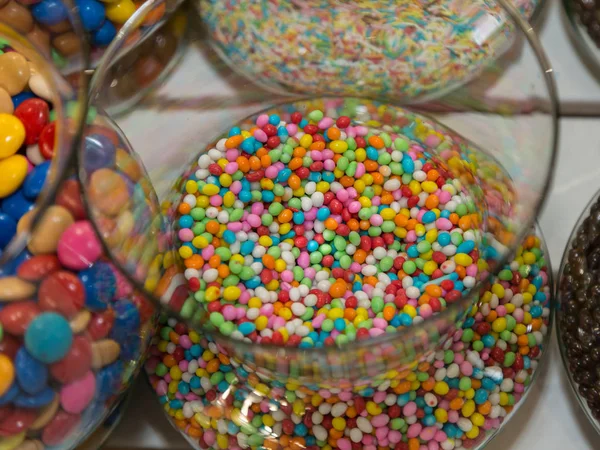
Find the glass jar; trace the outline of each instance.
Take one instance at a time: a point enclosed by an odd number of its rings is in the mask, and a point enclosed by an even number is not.
[[[143,168],[118,128],[104,113],[88,106],[87,87],[83,72],[80,91],[75,91],[60,75],[50,60],[20,34],[2,23],[2,53],[0,57],[1,132],[0,178],[0,446],[5,449],[28,448],[73,449],[84,441],[109,415],[122,399],[144,360],[154,324],[154,310],[151,304],[128,283],[117,267],[120,263],[135,264],[130,242],[136,239],[143,245],[144,236],[137,238],[134,220],[155,215],[151,187],[145,184]],[[121,260],[111,260],[102,245],[97,230],[110,242],[118,242],[124,249]],[[98,219],[98,230],[90,220],[90,211],[97,206],[111,216]],[[130,209],[129,196],[136,199],[136,210]],[[77,162],[82,157],[86,162],[79,171]],[[75,15],[71,17],[75,28],[80,25]]]
[[[600,7],[593,1],[567,0],[563,0],[562,3],[567,19],[570,34],[578,49],[581,53],[592,66],[596,70],[600,68],[600,22],[597,16],[597,11]]]
[[[596,284],[595,286],[596,254],[597,232],[600,207],[598,200],[600,194],[596,193],[581,214],[569,238],[559,272],[557,320],[557,334],[563,363],[573,390],[582,408],[595,429],[600,432],[600,399],[597,387],[597,353],[596,345],[598,338],[595,333],[598,316],[595,306]]]
[[[127,49],[132,45],[131,38],[116,38],[111,48],[107,49],[106,59],[111,62],[101,66],[107,68],[108,73],[102,74],[102,78],[111,81],[103,83],[103,88],[96,100],[97,104],[105,110],[112,116],[122,114],[131,108],[149,93],[155,90],[165,80],[180,61],[186,48],[187,8],[182,7],[171,16],[169,20],[157,27],[156,31],[148,35],[144,35],[140,30],[140,24],[146,23],[133,20],[123,27],[124,36],[140,36],[139,42],[135,44],[135,52]],[[164,3],[154,6],[151,2],[140,12],[151,16],[155,11],[164,9]]]
[[[298,32],[271,3],[264,2],[264,15],[230,27],[231,37],[247,26],[257,30],[253,37],[257,45],[268,39],[279,63],[242,79],[209,62],[212,56],[202,42],[192,44],[189,56],[143,108],[125,115],[118,121],[139,151],[161,202],[166,229],[157,235],[169,251],[155,257],[147,272],[125,269],[128,278],[176,321],[163,329],[154,356],[167,352],[162,367],[155,358],[149,367],[160,396],[174,395],[165,408],[197,446],[228,448],[318,447],[387,446],[390,418],[395,418],[393,438],[398,448],[417,448],[424,443],[433,448],[467,448],[483,443],[526,389],[530,361],[500,344],[492,359],[503,359],[504,368],[487,368],[483,358],[449,359],[452,377],[434,376],[458,334],[464,333],[474,307],[483,307],[496,332],[512,342],[514,326],[529,328],[490,311],[483,302],[507,294],[503,283],[492,283],[492,293],[485,294],[490,276],[507,277],[506,264],[513,259],[530,228],[545,195],[554,158],[556,134],[556,96],[551,71],[534,33],[514,8],[499,1],[453,8],[465,20],[452,22],[462,32],[479,51],[471,68],[439,65],[444,76],[424,88],[397,80],[398,72],[362,73],[361,67],[346,71],[347,82],[332,85],[330,72],[315,70],[313,50],[327,48],[319,39],[337,35],[339,22],[327,21],[327,14],[351,12],[370,36],[382,25],[367,11],[343,2],[300,2],[304,19],[323,25],[310,48],[299,46],[295,54],[281,53],[278,44]],[[536,331],[520,341],[520,350],[538,358],[548,322],[547,289],[538,293],[537,279],[522,293],[535,307],[535,317],[524,309],[518,320],[535,321]],[[444,404],[447,411],[413,418],[425,397],[404,410],[396,401],[426,381],[431,405]],[[480,383],[463,381],[463,404],[451,413],[449,405],[458,394],[456,383],[475,374]],[[254,54],[241,46],[235,69],[245,73]],[[308,87],[300,78],[304,67],[319,73],[320,83]],[[336,413],[323,406],[326,423],[311,422],[313,410],[329,400]],[[268,31],[287,30],[289,35],[262,34],[262,17],[277,21]],[[106,83],[100,66],[92,83],[96,95]],[[396,57],[391,53],[361,56],[374,62]],[[478,394],[485,378],[485,386],[498,391],[493,404],[485,390]],[[348,439],[341,430],[358,428],[358,411],[362,429]],[[191,374],[201,368],[211,375],[208,382]],[[535,265],[542,251],[525,252]],[[377,50],[381,42],[373,37],[366,42]],[[421,428],[398,431],[418,420]],[[441,29],[449,26],[436,8]],[[120,252],[122,246],[107,244],[111,252]],[[344,66],[343,53],[333,68]],[[272,83],[272,77],[282,77],[285,82]]]
[[[506,264],[498,276],[491,279],[480,295],[480,300],[444,347],[403,376],[397,375],[374,389],[363,387],[363,392],[352,394],[341,387],[326,390],[290,381],[286,372],[273,379],[229,356],[217,343],[165,314],[161,316],[159,333],[155,336],[146,369],[151,383],[173,426],[180,431],[194,448],[326,448],[365,448],[376,445],[396,449],[423,446],[430,448],[483,448],[524,402],[549,345],[554,310],[552,271],[545,242],[539,227],[525,238],[512,262]],[[509,326],[498,335],[500,320],[507,320]],[[526,297],[531,285],[537,286],[534,297]]]

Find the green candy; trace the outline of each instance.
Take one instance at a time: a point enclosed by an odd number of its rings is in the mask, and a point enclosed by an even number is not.
[[[321,262],[323,258],[323,256],[321,253],[317,252],[314,252],[310,254],[310,260],[311,264],[317,264]]]
[[[461,217],[467,214],[468,212],[468,206],[463,203],[457,204],[455,212]]]
[[[401,164],[398,162],[392,161],[389,165],[391,172],[394,175],[403,175],[404,173],[404,171]]]
[[[393,258],[388,256],[386,256],[379,262],[381,271],[386,272],[390,271],[393,266]]]
[[[191,210],[190,214],[195,221],[197,221],[201,220],[205,218],[205,210],[202,208],[196,207]]]
[[[319,248],[319,252],[323,255],[328,255],[332,252],[332,248],[331,245],[327,244],[322,244]]]
[[[461,378],[459,382],[459,389],[462,391],[469,391],[467,390],[471,389],[471,379],[468,377],[465,376]]]
[[[504,362],[504,366],[506,367],[510,367],[514,363],[516,358],[516,354],[513,352],[506,352],[505,355]]]
[[[263,214],[261,218],[261,221],[262,225],[267,226],[267,227],[271,225],[273,223],[274,219],[272,215],[268,214]]]
[[[474,333],[472,329],[468,328],[464,330],[461,338],[462,342],[469,343],[467,342],[471,342],[474,336]]]
[[[346,172],[347,175],[351,177],[354,177],[355,174],[357,169],[357,163],[356,161],[352,161],[348,166],[348,167],[345,172]]]
[[[340,266],[344,269],[348,269],[351,265],[352,263],[352,259],[350,256],[346,255],[345,255],[341,257],[339,261],[340,262]]]
[[[170,341],[170,333],[174,330],[170,327],[163,327],[160,332],[162,340]]]
[[[498,275],[499,279],[503,281],[508,281],[512,280],[513,274],[511,270],[509,269],[503,269]]]
[[[225,321],[225,320],[223,316],[220,312],[212,312],[209,318],[211,323],[216,327],[220,327]]]
[[[275,247],[270,247],[266,253],[272,256],[276,259],[280,258],[281,254],[281,249],[277,246],[273,246]]]
[[[194,298],[190,297],[188,298],[187,298],[180,312],[181,316],[185,319],[190,319],[193,315],[196,310],[197,306],[197,303]]]
[[[352,231],[350,233],[348,237],[351,244],[356,246],[360,245],[360,236],[358,232]]]
[[[402,269],[406,274],[410,275],[414,273],[416,271],[417,267],[415,263],[416,262],[410,261],[412,260],[408,260],[403,263]]]
[[[222,324],[219,328],[220,333],[221,333],[226,336],[230,336],[233,331],[235,330],[235,326],[232,322],[228,321],[227,321]]]
[[[382,152],[379,156],[377,162],[381,165],[388,166],[391,161],[391,156],[390,154],[386,152]]]
[[[405,427],[406,423],[404,419],[399,418],[395,418],[390,421],[390,427],[394,430],[400,430]]]
[[[458,246],[463,242],[463,238],[462,234],[456,232],[452,232],[454,233],[451,233],[451,241],[453,245]]]
[[[389,134],[384,132],[379,135],[379,136],[384,142],[385,147],[388,148],[392,147],[392,140]]]
[[[473,349],[477,351],[477,352],[481,352],[484,348],[484,343],[480,340],[476,340],[478,341],[474,341],[472,345],[473,345]]]
[[[349,137],[345,140],[348,145],[349,150],[354,150],[358,147],[357,146],[355,139],[353,137]]]
[[[346,246],[347,246],[346,241],[343,237],[339,236],[336,236],[333,241],[333,243],[334,247],[338,250],[345,250]]]
[[[428,241],[424,240],[417,244],[417,249],[421,254],[424,253],[425,253],[431,250],[431,245]]]
[[[324,240],[328,241],[333,241],[336,236],[335,232],[332,230],[328,230],[328,229],[323,231],[323,236]]]
[[[403,152],[407,151],[409,148],[409,144],[407,140],[400,138],[396,138],[393,145],[396,150]]]
[[[323,119],[324,115],[322,111],[318,110],[313,110],[308,114],[308,118],[313,121],[317,122]]]
[[[239,273],[241,279],[245,281],[250,280],[255,274],[252,268],[245,266],[243,266],[241,271],[240,274]]]
[[[426,372],[417,372],[417,380],[421,382],[425,382],[426,381],[429,379],[429,374]]]
[[[271,215],[276,216],[280,214],[283,210],[284,208],[282,204],[278,202],[274,202],[270,204],[268,210]]]
[[[374,237],[379,236],[382,234],[382,230],[381,227],[379,227],[371,226],[368,230],[368,232],[369,236]]]
[[[201,222],[198,222],[193,225],[192,230],[195,236],[198,236],[203,234],[205,230],[205,224]]]
[[[447,364],[451,364],[454,360],[454,352],[453,352],[450,350],[446,350],[444,353],[444,363]]]
[[[162,377],[166,375],[169,371],[169,370],[163,363],[159,363],[156,367],[155,372],[155,374]]]
[[[231,257],[231,252],[228,248],[224,247],[217,247],[215,250],[215,254],[219,256],[222,261],[228,261]]]
[[[334,322],[330,319],[325,319],[322,324],[321,327],[322,330],[328,332],[332,331],[334,327]]]
[[[239,282],[239,277],[238,277],[234,275],[228,275],[223,281],[223,286],[225,287],[232,286],[236,286]]]
[[[347,157],[343,156],[338,160],[337,164],[337,168],[340,170],[344,171],[348,168],[349,164],[349,161]]]
[[[374,313],[378,313],[382,311],[383,311],[384,305],[384,301],[382,297],[376,296],[372,299],[371,303],[371,307]]]

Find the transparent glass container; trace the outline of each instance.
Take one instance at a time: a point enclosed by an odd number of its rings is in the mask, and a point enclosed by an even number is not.
[[[345,396],[344,389],[332,390],[329,397],[307,385],[278,382],[250,369],[241,362],[232,359],[214,342],[165,314],[160,319],[160,330],[155,337],[146,367],[150,382],[171,422],[194,448],[325,448],[366,448],[371,445],[392,448],[418,448],[415,439],[428,448],[482,448],[497,434],[523,403],[540,370],[550,341],[554,311],[552,268],[547,258],[548,249],[538,226],[523,242],[516,257],[499,277],[493,277],[481,293],[480,300],[469,313],[461,328],[456,331],[447,345],[405,375],[402,381],[368,395],[357,394]],[[518,318],[521,312],[537,316],[527,326],[521,322],[504,337],[494,338],[492,315],[514,307],[505,317]],[[451,436],[457,425],[462,431],[468,420],[481,423],[481,430],[475,438]],[[455,372],[462,371],[479,358],[482,376],[456,378]],[[533,301],[521,304],[523,294],[528,292],[530,282],[538,288]],[[439,394],[440,382],[451,384],[451,401]],[[497,298],[498,286],[502,286],[514,296]],[[470,401],[467,386],[473,386],[480,382]],[[526,264],[522,259],[535,258],[534,264]],[[332,421],[342,419],[344,428]],[[532,338],[536,345],[523,344]],[[516,355],[512,367],[509,359]],[[449,438],[434,433],[445,433]]]
[[[111,62],[102,66],[108,67],[108,73],[101,76],[111,81],[103,83],[102,89],[95,102],[112,116],[121,114],[133,107],[146,95],[156,90],[164,81],[181,60],[187,43],[186,34],[188,12],[186,7],[181,7],[165,22],[158,26],[156,30],[149,34],[143,34],[143,27],[145,20],[132,20],[123,26],[123,34],[115,39],[111,47],[107,49],[106,60]],[[139,14],[153,15],[155,11],[164,9],[164,2],[156,6],[150,4],[145,8],[141,10]],[[131,40],[134,35],[140,35],[139,42],[132,44]],[[136,45],[134,50],[127,50],[132,45]]]
[[[557,333],[562,360],[572,388],[582,408],[595,429],[600,433],[600,406],[597,385],[598,376],[597,333],[596,292],[595,280],[597,231],[600,206],[598,202],[599,193],[596,193],[581,214],[569,238],[560,267],[557,290]]]
[[[183,389],[184,401],[167,406],[183,431],[193,427],[188,419],[197,417],[193,438],[199,446],[274,448],[283,431],[290,448],[315,447],[297,438],[307,431],[297,426],[317,406],[297,402],[316,392],[318,397],[363,403],[373,435],[360,443],[367,449],[388,442],[382,409],[388,407],[381,393],[395,388],[400,396],[413,385],[416,368],[428,373],[441,351],[451,347],[492,275],[501,273],[526,237],[545,196],[553,165],[557,133],[556,94],[551,69],[531,28],[515,8],[503,2],[473,3],[455,10],[462,22],[435,11],[442,27],[460,27],[466,46],[476,46],[481,56],[466,73],[439,64],[440,72],[449,75],[423,90],[413,83],[403,84],[392,71],[374,78],[360,70],[348,71],[344,85],[332,85],[325,70],[319,86],[306,86],[298,76],[273,85],[272,80],[294,67],[311,68],[311,49],[278,56],[296,58],[297,64],[273,66],[249,77],[237,77],[210,54],[214,39],[210,31],[190,44],[181,65],[141,108],[119,118],[120,125],[139,152],[162,205],[162,221],[139,223],[152,231],[143,247],[145,265],[120,265],[129,280],[176,321],[174,330],[161,330],[170,340],[194,330],[183,343],[189,350],[202,339],[210,340],[211,373],[224,372],[213,379],[217,388],[204,396],[201,385]],[[439,435],[428,417],[422,440],[433,447],[458,448],[477,445],[499,424],[486,408],[460,430]],[[337,35],[338,23],[322,19],[341,10],[355,14],[353,21],[373,25],[372,14],[341,2],[299,2],[305,17],[321,24],[322,35]],[[443,255],[449,278],[440,278],[441,254],[447,237],[411,248],[427,240],[426,233],[439,225],[462,235]],[[286,29],[287,15],[267,14],[274,4],[263,2],[265,18],[283,22],[253,36],[255,42],[271,38],[273,53],[278,54],[279,29]],[[316,428],[318,447],[356,448],[343,435],[325,436]],[[92,81],[92,96],[96,99],[111,79],[100,65]],[[438,195],[447,183],[451,204],[437,208],[423,193]],[[421,432],[403,435],[393,446],[419,448]],[[235,71],[247,73],[253,55],[241,48]],[[251,415],[276,409],[274,421],[253,425]],[[115,260],[128,257],[123,246],[104,242]],[[488,376],[500,382],[516,373],[491,368]],[[431,401],[451,401],[443,382]],[[544,343],[534,336],[521,344],[524,352]],[[166,382],[159,387],[160,396],[178,388],[180,383]],[[157,350],[184,354],[173,341]],[[243,24],[262,30],[261,18],[251,17]],[[379,264],[380,246],[392,260]],[[323,205],[330,215],[312,217]],[[539,316],[536,310],[536,327],[547,326]],[[168,376],[182,376],[172,364]],[[436,285],[421,299],[429,281]],[[301,201],[308,188],[311,204]],[[225,13],[218,17],[226,24],[230,19]],[[238,413],[230,406],[241,400]],[[344,53],[334,62],[342,67]],[[504,321],[495,326],[501,334]],[[380,59],[397,57],[390,53]]]
[[[83,72],[78,92],[62,77],[49,59],[20,34],[1,23],[2,51],[0,58],[1,132],[0,180],[0,447],[7,449],[73,449],[89,437],[121,401],[144,360],[155,321],[153,305],[129,284],[106,254],[89,218],[90,205],[110,205],[110,217],[102,222],[103,237],[127,247],[127,242],[136,238],[133,221],[143,214],[153,217],[158,209],[149,185],[144,185],[144,170],[118,128],[103,112],[88,107],[87,84]],[[131,194],[148,206],[126,212]],[[77,161],[85,156],[86,162],[79,174]],[[90,200],[83,199],[84,186],[91,193]],[[76,30],[80,23],[74,14],[71,20]],[[107,190],[116,196],[107,199]]]
[[[599,13],[597,12],[600,8],[594,1],[576,0],[563,0],[562,3],[567,20],[569,34],[574,42],[578,51],[589,65],[597,72],[600,68],[600,28]]]

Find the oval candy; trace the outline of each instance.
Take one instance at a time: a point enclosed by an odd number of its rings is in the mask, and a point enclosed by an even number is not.
[[[36,255],[23,262],[17,269],[17,275],[21,278],[28,281],[37,282],[41,281],[53,273],[61,269],[61,265],[60,262],[56,256],[52,254],[48,254],[46,255]]]
[[[0,21],[10,24],[16,31],[23,34],[27,34],[33,29],[34,23],[32,16],[27,8],[15,1],[8,1],[0,10]],[[17,93],[21,91],[18,89]],[[11,95],[15,95],[12,92]]]
[[[56,414],[60,406],[60,400],[58,394],[54,394],[54,397],[50,403],[49,403],[40,410],[38,415],[35,421],[30,425],[30,430],[35,431],[39,430],[46,426],[52,419]]]
[[[7,355],[0,354],[0,396],[5,395],[9,390],[13,383],[15,376],[15,369],[13,363]]]
[[[8,214],[4,213],[0,213],[0,250],[2,250],[8,245],[15,235],[17,230],[17,223],[13,217]],[[3,203],[3,209],[4,207],[4,201]]]
[[[76,336],[73,341],[73,344],[64,358],[50,366],[50,372],[53,378],[64,384],[71,383],[83,377],[93,365],[93,360],[94,356],[93,346],[88,338],[84,336]]]
[[[100,311],[104,310],[109,306],[115,295],[117,286],[116,281],[117,281],[112,269],[109,264],[101,262],[97,262],[90,268],[80,272],[78,276],[84,286],[85,292],[85,301],[86,307],[92,311]]]
[[[42,435],[42,442],[48,446],[55,446],[60,444],[64,439],[80,422],[80,416],[67,413],[66,411],[59,410],[43,430]]]
[[[40,393],[47,386],[48,374],[48,368],[43,364],[31,356],[23,346],[17,353],[14,362],[16,370],[16,377],[22,391],[28,394],[33,395]]]
[[[128,203],[130,196],[126,182],[120,174],[108,168],[103,168],[94,172],[90,178],[88,193],[92,208],[97,209],[102,213],[111,216],[117,216]]]
[[[74,414],[80,414],[89,405],[94,398],[96,387],[96,380],[93,372],[88,371],[83,377],[77,380],[63,386],[60,393],[61,405],[65,411]]]
[[[11,436],[28,430],[31,424],[35,421],[37,413],[32,409],[16,408],[9,416],[0,423],[0,436]]]
[[[17,302],[9,304],[0,310],[0,323],[5,331],[16,336],[23,336],[30,322],[43,311],[41,310],[35,301],[25,301],[23,302]]]
[[[24,101],[14,110],[14,116],[18,118],[24,126],[25,132],[25,143],[28,145],[36,144],[42,131],[48,122],[50,112],[48,103],[41,99],[33,98]]]
[[[29,395],[23,393],[18,396],[14,401],[14,405],[18,407],[32,409],[36,410],[45,406],[49,404],[54,400],[55,394],[54,390],[50,387],[47,387],[38,393]]]
[[[28,172],[28,161],[23,155],[17,154],[0,160],[0,199],[8,196],[15,192],[22,184]]]
[[[81,190],[79,182],[71,179],[72,180],[67,180],[62,184],[56,199],[55,203],[66,208],[77,221],[85,219],[86,214],[81,197]]]
[[[58,271],[53,273],[44,279],[38,289],[38,304],[43,311],[51,311],[56,312],[69,319],[73,317],[83,308],[85,301],[85,293],[83,285],[78,277],[73,273],[66,271]]]
[[[35,293],[37,287],[33,284],[14,276],[0,278],[0,302],[5,302],[16,301],[26,299],[32,297]]]
[[[56,252],[60,238],[62,237],[64,233],[74,222],[73,218],[67,209],[61,206],[55,205],[51,205],[46,211],[33,232],[28,243],[28,248],[34,255],[52,253]],[[31,211],[23,216],[18,223],[18,232],[24,232],[30,228],[33,217],[34,211]]]
[[[23,187],[23,193],[28,199],[34,200],[38,197],[42,190],[46,182],[47,176],[50,168],[51,162],[49,161],[45,161],[34,168],[27,176],[24,182]]]
[[[11,96],[22,92],[27,85],[30,78],[30,72],[29,65],[26,58],[22,54],[15,52],[7,52],[0,55],[0,86],[8,92]],[[13,2],[11,2],[0,10],[0,20],[2,20],[8,7],[12,9],[14,13],[18,9],[23,7]],[[31,21],[31,28],[25,32],[29,32],[34,25]],[[13,18],[13,22],[8,22],[12,24],[15,22]]]
[[[12,114],[14,110],[14,106],[12,98],[10,94],[4,89],[0,87],[0,114]]]
[[[4,199],[2,202],[2,211],[12,217],[15,221],[19,221],[21,217],[34,208],[34,202],[28,199],[23,195],[23,191],[20,189]]]
[[[70,322],[70,326],[73,334],[78,334],[86,329],[91,319],[91,312],[86,309],[79,311],[75,316]]]
[[[92,345],[92,368],[96,370],[113,363],[118,359],[121,351],[120,345],[116,341],[109,339],[105,339],[94,342]]]

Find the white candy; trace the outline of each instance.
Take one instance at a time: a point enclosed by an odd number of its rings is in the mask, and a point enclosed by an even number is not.
[[[357,419],[357,427],[364,433],[369,434],[373,431],[373,427],[370,421],[364,417],[360,416]]]
[[[348,407],[347,403],[339,402],[332,406],[332,408],[331,413],[333,417],[341,417],[346,411]]]
[[[214,268],[211,268],[203,272],[202,279],[208,283],[215,281],[218,277],[218,270]]]
[[[401,181],[398,179],[393,178],[395,179],[389,179],[385,182],[383,187],[386,191],[391,192],[398,190],[401,186]]]

